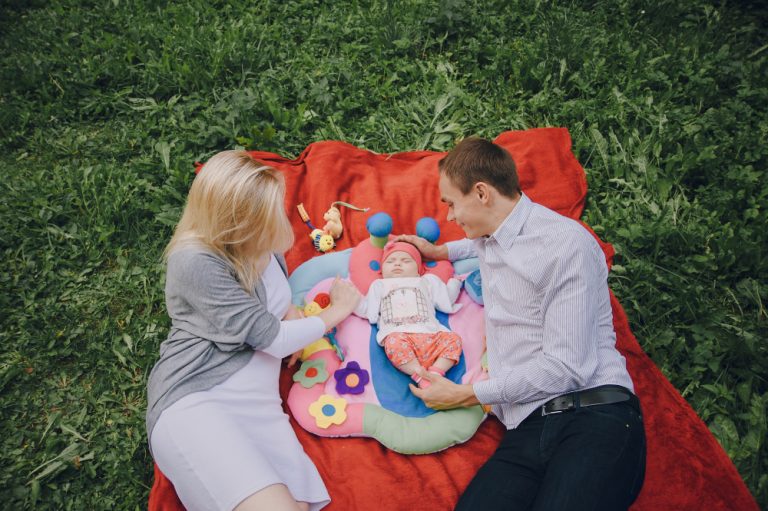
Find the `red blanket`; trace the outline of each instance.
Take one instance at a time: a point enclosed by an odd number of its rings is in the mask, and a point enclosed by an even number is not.
[[[322,213],[337,199],[372,209],[366,214],[342,208],[345,231],[336,250],[351,248],[368,236],[364,221],[372,212],[387,211],[395,220],[393,233],[414,233],[417,219],[431,215],[441,224],[441,242],[464,237],[457,225],[445,222],[446,208],[439,200],[436,164],[443,154],[424,151],[386,155],[373,153],[342,142],[312,143],[295,161],[271,153],[255,152],[257,158],[284,171],[287,177],[286,207],[294,224],[296,246],[286,255],[290,271],[316,254],[308,236],[309,230],[296,213],[296,205],[303,202],[314,224],[323,226]],[[648,442],[648,463],[644,487],[632,509],[652,511],[663,509],[690,510],[758,510],[757,506],[734,466],[707,427],[643,351],[630,330],[625,313],[613,295],[611,297],[619,349],[625,356],[643,408]],[[292,422],[299,439],[319,470],[333,499],[328,511],[423,509],[450,510],[476,471],[495,449],[504,429],[496,419],[488,418],[470,441],[435,454],[410,456],[393,453],[371,438],[317,438]],[[567,129],[547,128],[503,133],[495,141],[511,151],[517,163],[522,189],[531,199],[572,218],[580,218],[587,191],[585,173],[573,155]],[[183,510],[169,481],[155,466],[155,481],[149,497],[149,511]],[[290,372],[286,369],[281,376],[280,387],[284,399],[291,385]],[[600,242],[610,265],[613,254],[611,245]]]

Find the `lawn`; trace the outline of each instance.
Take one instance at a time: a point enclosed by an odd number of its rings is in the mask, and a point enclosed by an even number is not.
[[[0,498],[8,509],[145,509],[151,481],[151,462],[144,432],[145,383],[169,324],[164,308],[162,250],[170,237],[192,178],[193,163],[229,147],[257,148],[295,157],[310,142],[336,138],[383,154],[416,149],[447,150],[462,137],[475,134],[492,138],[504,130],[546,126],[567,126],[590,187],[584,220],[618,250],[609,284],[625,308],[638,341],[720,441],[762,507],[768,507],[768,333],[766,303],[768,299],[768,179],[768,14],[762,2],[708,1],[337,1],[88,1],[0,0],[0,162],[6,178],[0,181],[0,417]]]

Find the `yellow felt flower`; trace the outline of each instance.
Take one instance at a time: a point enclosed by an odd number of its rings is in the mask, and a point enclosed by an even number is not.
[[[327,394],[322,394],[320,398],[309,406],[309,412],[315,419],[317,426],[324,429],[328,428],[332,424],[340,425],[346,420],[347,416],[345,409],[347,403],[345,399],[341,398],[336,398]]]

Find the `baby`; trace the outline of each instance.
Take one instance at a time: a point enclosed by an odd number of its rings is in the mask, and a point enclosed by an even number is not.
[[[453,277],[445,284],[438,276],[430,274],[423,275],[424,269],[420,253],[416,247],[406,242],[390,242],[384,248],[382,259],[382,278],[372,283],[366,296],[357,307],[355,314],[378,324],[377,342],[384,347],[388,359],[401,371],[407,374],[422,388],[429,386],[429,382],[415,374],[420,366],[432,372],[442,375],[459,361],[461,353],[461,338],[438,322],[435,309],[448,313],[455,313],[462,306],[455,303],[461,288],[461,282]]]

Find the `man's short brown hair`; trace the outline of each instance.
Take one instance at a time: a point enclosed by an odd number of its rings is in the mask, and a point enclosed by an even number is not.
[[[507,197],[515,199],[520,192],[518,177],[514,160],[508,151],[499,145],[479,137],[468,137],[455,146],[438,164],[439,171],[449,178],[452,183],[465,195],[469,193],[474,184],[478,182],[484,182],[494,187],[498,192]]]

